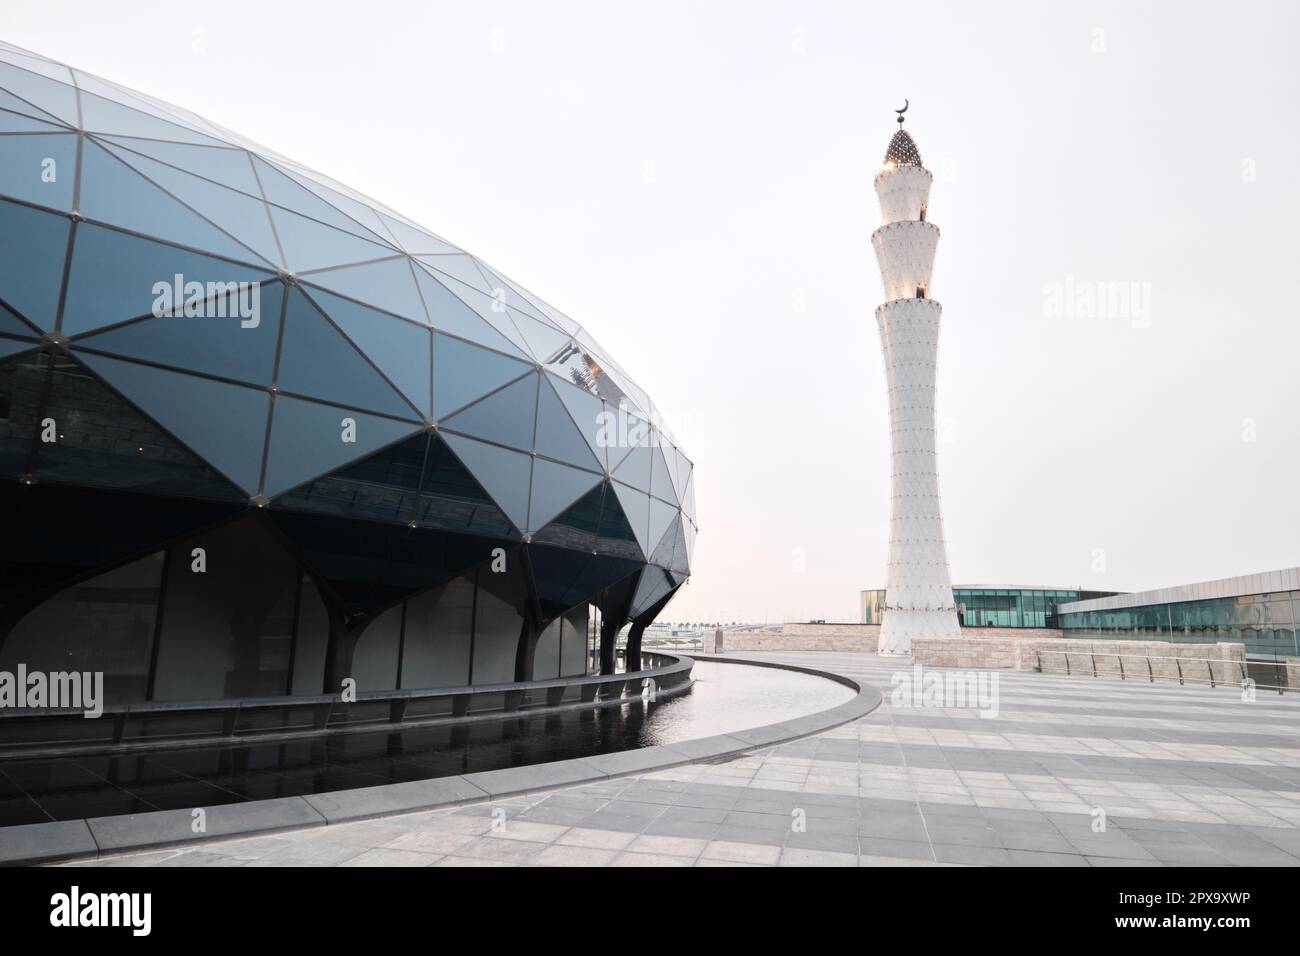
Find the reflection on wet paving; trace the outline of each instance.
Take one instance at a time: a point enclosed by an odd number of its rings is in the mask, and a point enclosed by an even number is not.
[[[213,805],[381,785],[547,762],[696,738],[777,722],[827,709],[853,697],[849,688],[811,675],[739,665],[698,662],[694,670],[695,684],[688,694],[651,705],[635,704],[445,726],[407,727],[397,731],[339,733],[280,742],[254,742],[119,755],[50,759],[8,759],[0,762],[0,826]]]

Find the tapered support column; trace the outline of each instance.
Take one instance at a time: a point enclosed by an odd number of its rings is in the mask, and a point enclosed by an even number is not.
[[[599,651],[600,671],[601,675],[610,675],[616,673],[616,640],[623,621],[602,619],[601,625]]]
[[[641,669],[641,662],[642,640],[646,624],[633,622],[627,638],[625,668],[627,672],[637,671]]]

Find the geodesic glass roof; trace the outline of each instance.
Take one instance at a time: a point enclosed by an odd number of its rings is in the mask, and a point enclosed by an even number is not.
[[[109,481],[110,470],[86,464],[94,454],[149,455],[174,465],[166,482],[151,470],[153,484],[203,498],[215,481],[262,505],[296,507],[315,488],[345,480],[390,489],[405,459],[413,486],[410,521],[445,526],[456,502],[486,500],[464,520],[585,549],[559,532],[597,501],[591,536],[625,523],[641,557],[684,573],[695,533],[693,466],[664,426],[651,399],[582,326],[474,256],[378,202],[185,110],[0,42],[0,360],[12,382],[37,369],[71,383],[65,422],[73,432],[76,404],[97,388],[139,421],[118,443],[87,433],[76,468],[51,478],[47,463],[62,452],[27,448],[11,433],[0,440],[0,471],[32,480]],[[209,478],[176,478],[185,456],[192,456]],[[351,440],[342,437],[344,418],[353,423]],[[609,441],[608,423],[625,423]]]

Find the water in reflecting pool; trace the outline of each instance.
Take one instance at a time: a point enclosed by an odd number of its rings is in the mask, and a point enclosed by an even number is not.
[[[401,730],[333,734],[309,739],[181,749],[115,756],[0,761],[0,826],[222,804],[372,786],[532,764],[703,737],[768,724],[828,709],[854,696],[848,688],[820,677],[767,668],[700,662],[694,668],[695,683],[690,693],[649,706],[628,705],[436,727],[408,727]]]

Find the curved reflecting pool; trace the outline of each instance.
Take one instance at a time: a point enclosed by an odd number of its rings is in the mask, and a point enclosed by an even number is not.
[[[699,662],[694,667],[695,682],[690,693],[647,706],[638,704],[473,722],[454,726],[406,727],[399,730],[339,733],[280,742],[253,742],[122,755],[50,759],[11,759],[0,761],[0,826],[231,803],[364,787],[533,764],[697,738],[769,724],[828,709],[853,697],[851,689],[821,677],[770,668]]]

